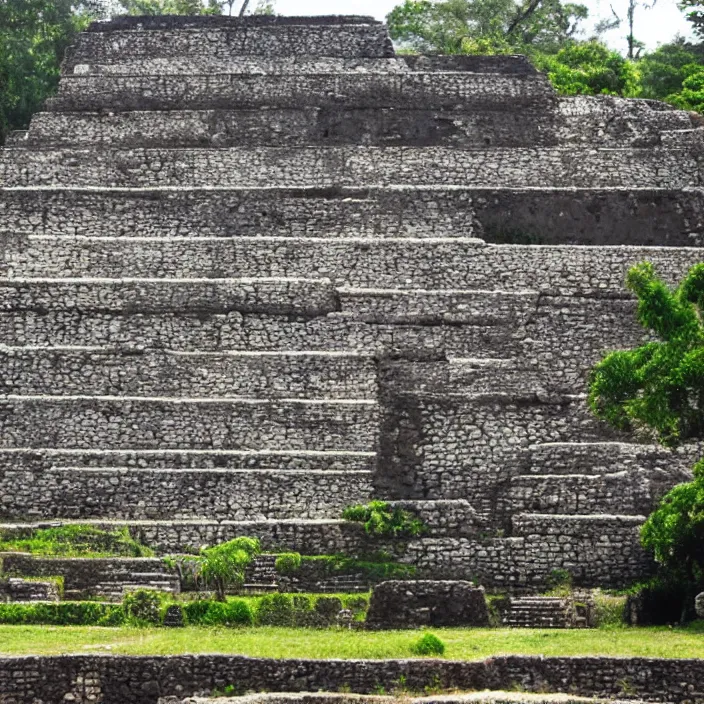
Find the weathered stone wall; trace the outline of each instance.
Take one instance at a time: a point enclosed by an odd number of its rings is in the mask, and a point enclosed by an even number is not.
[[[482,661],[421,660],[266,660],[235,656],[214,656],[127,657],[114,656],[80,656],[4,658],[0,660],[0,701],[16,704],[33,704],[37,701],[56,702],[67,701],[67,693],[75,702],[86,703],[102,696],[102,704],[155,704],[161,696],[187,696],[206,690],[222,689],[231,683],[243,691],[271,690],[273,681],[279,691],[337,691],[343,686],[353,692],[373,693],[381,686],[390,692],[402,681],[407,688],[420,691],[429,686],[471,691],[519,689],[530,692],[565,692],[572,695],[608,697],[636,697],[650,701],[699,704],[704,700],[700,660],[639,658],[579,657],[550,658],[517,656],[501,656]]]
[[[382,239],[404,237],[479,237],[492,242],[531,244],[701,246],[704,227],[704,207],[700,191],[610,189],[504,190],[462,187],[433,189],[424,187],[301,189],[187,189],[163,190],[37,189],[31,188],[4,191],[0,204],[0,233],[17,234],[119,237],[220,237],[259,236],[322,238],[332,244],[339,238]]]
[[[182,149],[175,153],[162,149],[51,149],[36,151],[8,148],[0,154],[0,182],[7,186],[160,188],[167,187],[233,187],[264,188],[275,182],[281,186],[296,188],[317,187],[364,187],[401,185],[468,186],[515,188],[526,187],[555,188],[633,188],[688,189],[699,185],[699,164],[690,149],[593,149],[577,154],[573,148],[511,149],[506,148],[465,150],[445,147],[355,147],[299,148]]]
[[[602,98],[559,98],[525,60],[517,57],[394,57],[385,27],[366,18],[256,19],[128,18],[91,27],[68,54],[58,97],[0,157],[0,341],[0,517],[19,531],[23,520],[115,521],[162,553],[257,534],[266,548],[359,555],[381,549],[420,567],[419,576],[473,578],[519,591],[540,588],[553,568],[568,569],[578,584],[626,585],[653,567],[638,544],[638,525],[667,487],[687,477],[692,449],[675,456],[650,447],[638,449],[591,418],[584,402],[586,372],[605,350],[634,345],[648,338],[634,320],[635,303],[622,286],[629,265],[649,258],[672,285],[698,260],[704,229],[700,168],[704,134],[687,115],[649,102]],[[360,526],[339,521],[342,507],[376,496],[400,502],[427,522],[428,533],[412,541],[369,540]]]

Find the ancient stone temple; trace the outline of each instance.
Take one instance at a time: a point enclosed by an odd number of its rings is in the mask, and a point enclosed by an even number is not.
[[[488,586],[541,587],[554,569],[568,570],[579,585],[622,585],[646,574],[651,565],[639,546],[638,528],[661,493],[686,475],[689,459],[615,435],[592,418],[584,401],[586,372],[605,350],[637,344],[644,337],[623,282],[628,265],[648,259],[671,284],[703,256],[704,218],[700,168],[704,132],[684,113],[650,101],[558,96],[523,57],[397,57],[383,25],[368,18],[123,18],[90,26],[68,53],[58,94],[0,154],[2,277],[0,288],[0,518],[4,524],[60,522],[126,524],[161,553],[256,534],[267,549],[352,554],[370,546],[360,525],[340,520],[344,506],[380,497],[414,509],[428,525],[428,533],[399,545],[374,544],[419,567],[419,577],[475,579]]]

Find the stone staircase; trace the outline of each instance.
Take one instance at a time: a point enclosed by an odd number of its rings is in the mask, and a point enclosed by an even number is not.
[[[619,586],[647,573],[650,564],[638,546],[637,529],[653,500],[687,471],[684,463],[652,465],[663,454],[651,447],[623,465],[630,442],[597,424],[584,407],[584,374],[605,349],[637,344],[644,338],[622,280],[629,265],[648,258],[671,284],[700,259],[704,214],[700,185],[701,134],[686,114],[644,101],[559,97],[522,57],[396,57],[384,26],[367,18],[168,18],[126,18],[90,26],[67,55],[58,95],[0,153],[0,518],[6,527],[51,521],[125,525],[160,552],[183,550],[243,535],[259,535],[265,547],[311,554],[359,554],[370,548],[359,526],[340,521],[343,507],[378,497],[419,508],[430,530],[398,554],[434,577],[479,579],[485,584],[525,590],[541,586],[552,569],[569,569],[581,583]],[[571,447],[601,447],[588,461],[569,462]],[[610,461],[588,466],[602,450]]]
[[[522,596],[509,598],[508,608],[504,610],[501,616],[502,625],[517,628],[585,628],[589,626],[589,607],[587,603],[581,603],[575,600],[579,597]]]

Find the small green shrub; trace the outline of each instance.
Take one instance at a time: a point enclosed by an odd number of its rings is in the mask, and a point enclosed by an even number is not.
[[[266,595],[261,599],[257,613],[257,620],[260,625],[287,626],[293,625],[295,621],[295,615],[293,601],[291,597],[285,594],[273,593],[275,594]]]
[[[0,623],[15,625],[23,624],[30,625],[52,625],[63,626],[67,625],[88,626],[119,626],[125,624],[125,612],[120,604],[110,604],[98,602],[66,602],[51,603],[44,602],[32,603],[0,603]]]
[[[442,656],[445,651],[445,645],[441,639],[431,633],[425,633],[411,648],[411,652],[414,654],[424,656]]]
[[[289,575],[297,572],[301,565],[301,561],[302,561],[300,553],[294,552],[290,553],[282,553],[276,558],[275,565],[276,572],[282,575]]]
[[[183,610],[186,622],[191,625],[212,626],[245,626],[254,624],[254,615],[248,603],[240,599],[223,602],[211,600],[196,600],[183,604]]]
[[[360,504],[348,507],[344,510],[342,516],[345,520],[363,523],[366,534],[374,536],[405,537],[416,537],[424,533],[427,529],[424,523],[410,512],[399,507],[393,507],[386,501],[373,501],[365,505]]]
[[[136,625],[151,625],[160,624],[162,619],[161,612],[161,608],[163,596],[157,591],[145,589],[140,589],[125,594],[122,604],[125,614],[126,620],[130,623]]]

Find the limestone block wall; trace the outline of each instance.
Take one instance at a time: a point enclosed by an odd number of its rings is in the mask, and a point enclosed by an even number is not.
[[[670,285],[676,285],[692,265],[701,261],[701,248],[631,247],[592,247],[505,245],[488,245],[481,239],[454,237],[431,238],[343,239],[262,237],[213,238],[85,237],[8,235],[5,239],[5,255],[1,270],[8,278],[79,279],[91,276],[109,280],[125,276],[138,279],[234,279],[238,278],[328,280],[337,287],[353,288],[442,290],[449,289],[488,291],[537,291],[548,294],[624,295],[624,273],[632,265],[646,260],[653,263],[661,277]]]
[[[18,234],[119,237],[225,237],[254,236],[382,239],[401,237],[480,237],[490,242],[545,245],[592,245],[701,246],[704,227],[704,208],[699,190],[617,189],[495,189],[459,187],[396,187],[390,188],[270,189],[202,189],[134,190],[85,188],[36,189],[32,188],[5,190],[0,201],[0,233]]]
[[[699,169],[697,160],[688,149],[657,149],[589,150],[578,155],[569,148],[465,150],[440,147],[361,147],[245,148],[236,150],[184,149],[176,153],[161,149],[95,150],[84,149],[27,151],[8,148],[0,155],[0,181],[9,186],[38,185],[48,187],[87,186],[144,188],[175,187],[267,187],[273,182],[293,188],[342,186],[357,187],[404,185],[455,185],[488,187],[597,188],[612,187],[683,189],[699,186]]]
[[[542,588],[552,569],[567,569],[581,585],[625,586],[653,567],[638,543],[638,528],[657,497],[688,474],[695,447],[675,454],[640,446],[597,423],[585,407],[585,374],[604,351],[638,344],[648,336],[634,321],[635,303],[622,284],[629,265],[649,258],[671,285],[699,260],[704,229],[700,168],[703,140],[687,115],[650,102],[556,97],[545,79],[520,57],[394,57],[385,27],[366,18],[252,19],[163,17],[95,24],[68,54],[59,94],[0,158],[0,519],[14,532],[49,520],[125,526],[161,553],[257,534],[266,549],[361,555],[380,549],[418,566],[420,576],[472,579],[522,592]],[[416,540],[370,542],[361,526],[339,520],[344,506],[374,498],[393,500],[421,515],[429,531]]]
[[[196,655],[161,657],[74,655],[47,657],[13,657],[0,659],[0,687],[19,704],[30,704],[40,698],[46,701],[63,701],[68,693],[76,701],[90,701],[99,696],[105,704],[117,704],[127,698],[135,704],[156,704],[161,696],[182,697],[208,690],[221,689],[232,682],[246,691],[268,691],[275,679],[285,691],[309,692],[336,691],[343,685],[353,692],[373,693],[381,686],[390,691],[401,678],[411,689],[420,691],[429,686],[461,691],[506,690],[519,685],[528,692],[560,692],[570,688],[566,694],[621,699],[627,686],[630,696],[654,702],[667,700],[682,704],[686,702],[701,703],[701,669],[699,660],[640,658],[500,656],[483,661],[457,661],[438,659],[374,660],[270,660],[228,655]]]

